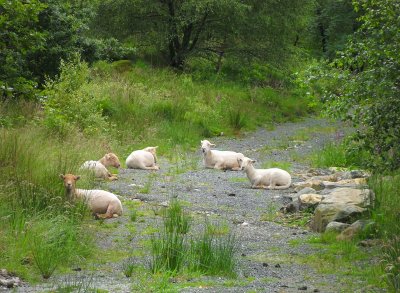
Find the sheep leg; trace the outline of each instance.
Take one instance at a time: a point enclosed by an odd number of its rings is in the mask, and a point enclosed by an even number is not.
[[[226,169],[225,165],[222,163],[217,163],[214,165],[214,169],[222,170]]]
[[[159,166],[155,165],[150,167],[145,166],[141,169],[152,170],[159,170],[160,169]]]
[[[118,179],[117,175],[114,175],[110,173],[108,173],[108,175],[107,179],[111,181],[118,180]]]
[[[231,170],[235,171],[239,171],[242,169],[239,167],[234,167],[232,168],[231,169]]]

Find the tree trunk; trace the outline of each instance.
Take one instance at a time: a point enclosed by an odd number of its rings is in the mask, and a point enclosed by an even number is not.
[[[224,51],[219,51],[218,54],[218,60],[216,66],[216,73],[219,74],[222,67],[222,61],[223,59]]]

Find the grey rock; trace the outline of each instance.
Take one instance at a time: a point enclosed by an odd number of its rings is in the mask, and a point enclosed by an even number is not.
[[[349,240],[353,239],[356,235],[364,231],[365,231],[375,224],[375,222],[371,220],[358,220],[349,226],[349,227],[342,231],[343,232],[339,235],[337,237],[338,240]]]
[[[296,194],[299,196],[303,194],[313,194],[317,193],[315,189],[310,187],[306,187],[302,189]]]
[[[368,189],[343,188],[342,188],[335,188],[330,193],[326,194],[320,204],[337,204],[354,205],[365,208],[372,206],[373,201],[374,199],[374,195],[372,191]]]
[[[326,227],[325,231],[328,232],[341,232],[345,229],[351,225],[347,223],[335,222],[337,221],[331,221]]]
[[[311,228],[315,231],[320,232],[324,232],[326,227],[329,223],[333,221],[344,222],[350,222],[359,217],[366,211],[366,209],[355,205],[341,204],[342,203],[334,204],[323,204],[321,202],[315,210],[313,219],[311,221]]]

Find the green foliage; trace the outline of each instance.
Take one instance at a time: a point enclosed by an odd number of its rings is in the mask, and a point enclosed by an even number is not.
[[[390,292],[398,292],[400,289],[400,237],[396,235],[384,246],[383,251],[383,255],[384,257],[383,262],[385,274],[384,275],[385,281],[389,288]]]
[[[0,30],[2,36],[0,40],[0,97],[7,98],[23,96],[30,98],[34,98],[34,89],[36,84],[28,69],[27,57],[29,53],[37,50],[43,45],[44,37],[43,33],[36,30],[39,14],[46,6],[37,0],[27,2],[15,0],[10,1],[0,1]]]
[[[365,167],[368,162],[368,155],[364,152],[357,149],[352,148],[353,143],[349,140],[344,140],[326,144],[322,149],[322,150],[315,153],[311,156],[312,165],[316,167],[322,168],[326,168],[334,166],[337,167],[345,167],[350,168]]]
[[[100,33],[119,37],[121,39],[129,39],[145,48],[141,53],[144,56],[148,55],[152,56],[156,55],[165,57],[163,64],[168,63],[174,68],[183,69],[188,59],[194,56],[205,58],[212,61],[216,72],[220,71],[224,58],[233,57],[237,60],[247,61],[258,58],[282,64],[283,60],[287,59],[300,43],[298,39],[302,39],[301,34],[306,33],[306,29],[311,18],[314,1],[310,1],[306,4],[302,1],[241,1],[235,0],[179,1],[173,0],[160,2],[156,1],[145,1],[120,0],[101,2],[98,7],[97,17],[93,25],[93,29]]]
[[[235,266],[236,266],[234,254],[236,250],[236,241],[235,236],[230,233],[229,234],[216,236],[218,235],[214,232],[221,229],[218,227],[214,227],[207,222],[203,233],[200,237],[192,239],[190,247],[191,247],[191,254],[193,258],[191,262],[191,270],[201,272],[210,275],[223,275],[233,277],[235,276]]]
[[[198,236],[194,236],[189,240],[189,234],[191,226],[191,219],[177,200],[172,200],[164,214],[163,223],[163,230],[159,235],[155,235],[152,239],[152,253],[151,269],[153,273],[162,272],[168,272],[173,275],[180,273],[186,270],[190,272],[200,272],[209,275],[221,275],[233,277],[236,264],[234,255],[236,250],[236,238],[230,233],[215,233],[223,229],[206,222],[203,233]]]
[[[76,171],[83,159],[77,148],[76,143],[62,142],[49,138],[46,132],[31,126],[30,128],[13,130],[1,129],[0,134],[0,183],[1,187],[0,192],[0,235],[0,256],[4,267],[19,274],[28,279],[35,279],[38,269],[44,277],[49,277],[58,266],[66,266],[82,257],[90,255],[91,236],[86,229],[84,234],[81,228],[82,221],[88,213],[86,206],[82,204],[72,205],[66,200],[63,186],[57,174]],[[89,178],[82,178],[82,183],[90,188]]]
[[[88,84],[89,73],[88,64],[81,62],[78,57],[69,62],[62,62],[60,76],[54,80],[48,80],[46,83],[44,106],[44,123],[49,130],[61,136],[65,136],[71,133],[71,130],[75,128],[86,134],[98,134],[102,132],[107,131],[108,127],[105,117],[102,116],[102,109],[98,107],[99,102],[86,88]]]
[[[372,212],[372,216],[378,227],[378,236],[390,239],[393,235],[397,235],[400,233],[400,229],[399,225],[393,225],[393,223],[397,223],[399,215],[400,205],[398,199],[398,191],[400,187],[400,175],[398,172],[391,175],[385,176],[376,174],[369,179],[368,184],[375,193],[376,199],[376,204]]]
[[[316,21],[313,28],[315,33],[314,37],[318,39],[319,47],[323,54],[330,59],[334,58],[337,51],[343,50],[347,41],[355,31],[359,25],[357,21],[357,14],[352,5],[352,0],[317,0]]]
[[[34,263],[39,270],[43,278],[47,279],[53,274],[54,270],[62,264],[69,260],[72,256],[79,255],[78,248],[80,250],[78,237],[81,237],[79,229],[71,220],[65,217],[60,216],[44,221],[40,221],[33,227],[30,233],[32,233],[30,241],[31,249]]]
[[[365,150],[372,156],[368,167],[383,170],[394,170],[400,167],[400,118],[398,76],[400,65],[399,53],[400,47],[399,21],[400,8],[396,1],[384,0],[375,1],[369,0],[354,2],[356,10],[362,12],[359,20],[362,24],[342,53],[330,64],[318,69],[318,74],[311,74],[309,78],[310,82],[318,86],[313,88],[328,104],[328,113],[334,117],[338,117],[351,122],[358,130],[353,139],[359,150]]]

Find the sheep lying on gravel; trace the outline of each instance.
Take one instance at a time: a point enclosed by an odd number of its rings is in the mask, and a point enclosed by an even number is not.
[[[120,162],[117,156],[113,153],[106,153],[100,160],[96,161],[87,161],[79,168],[84,169],[92,170],[94,173],[96,178],[99,178],[113,180],[117,180],[118,178],[114,175],[113,175],[108,171],[106,167],[111,166],[118,168],[120,167]]]
[[[159,170],[159,166],[156,165],[157,159],[156,152],[156,148],[157,150],[158,146],[154,147],[147,147],[141,150],[137,150],[132,152],[127,158],[126,160],[126,164],[127,168],[137,169],[158,170]]]
[[[211,147],[216,146],[207,140],[201,140],[201,147],[203,154],[203,161],[206,168],[211,168],[223,170],[232,170],[236,171],[241,170],[238,160],[240,158],[244,158],[244,154],[231,151],[227,151],[211,150]]]
[[[291,183],[291,175],[286,171],[278,168],[262,169],[255,169],[253,165],[256,161],[246,157],[244,158],[239,158],[238,161],[242,170],[246,170],[245,171],[252,185],[251,187],[254,188],[277,189],[286,189],[290,187]]]
[[[76,181],[80,179],[80,177],[72,174],[68,174],[62,175],[61,173],[60,177],[63,181],[66,189],[67,198],[72,199],[70,200],[80,199],[85,201],[91,210],[94,216],[98,218],[111,218],[115,216],[121,216],[123,211],[121,202],[115,194],[102,190],[96,190],[76,189]]]

